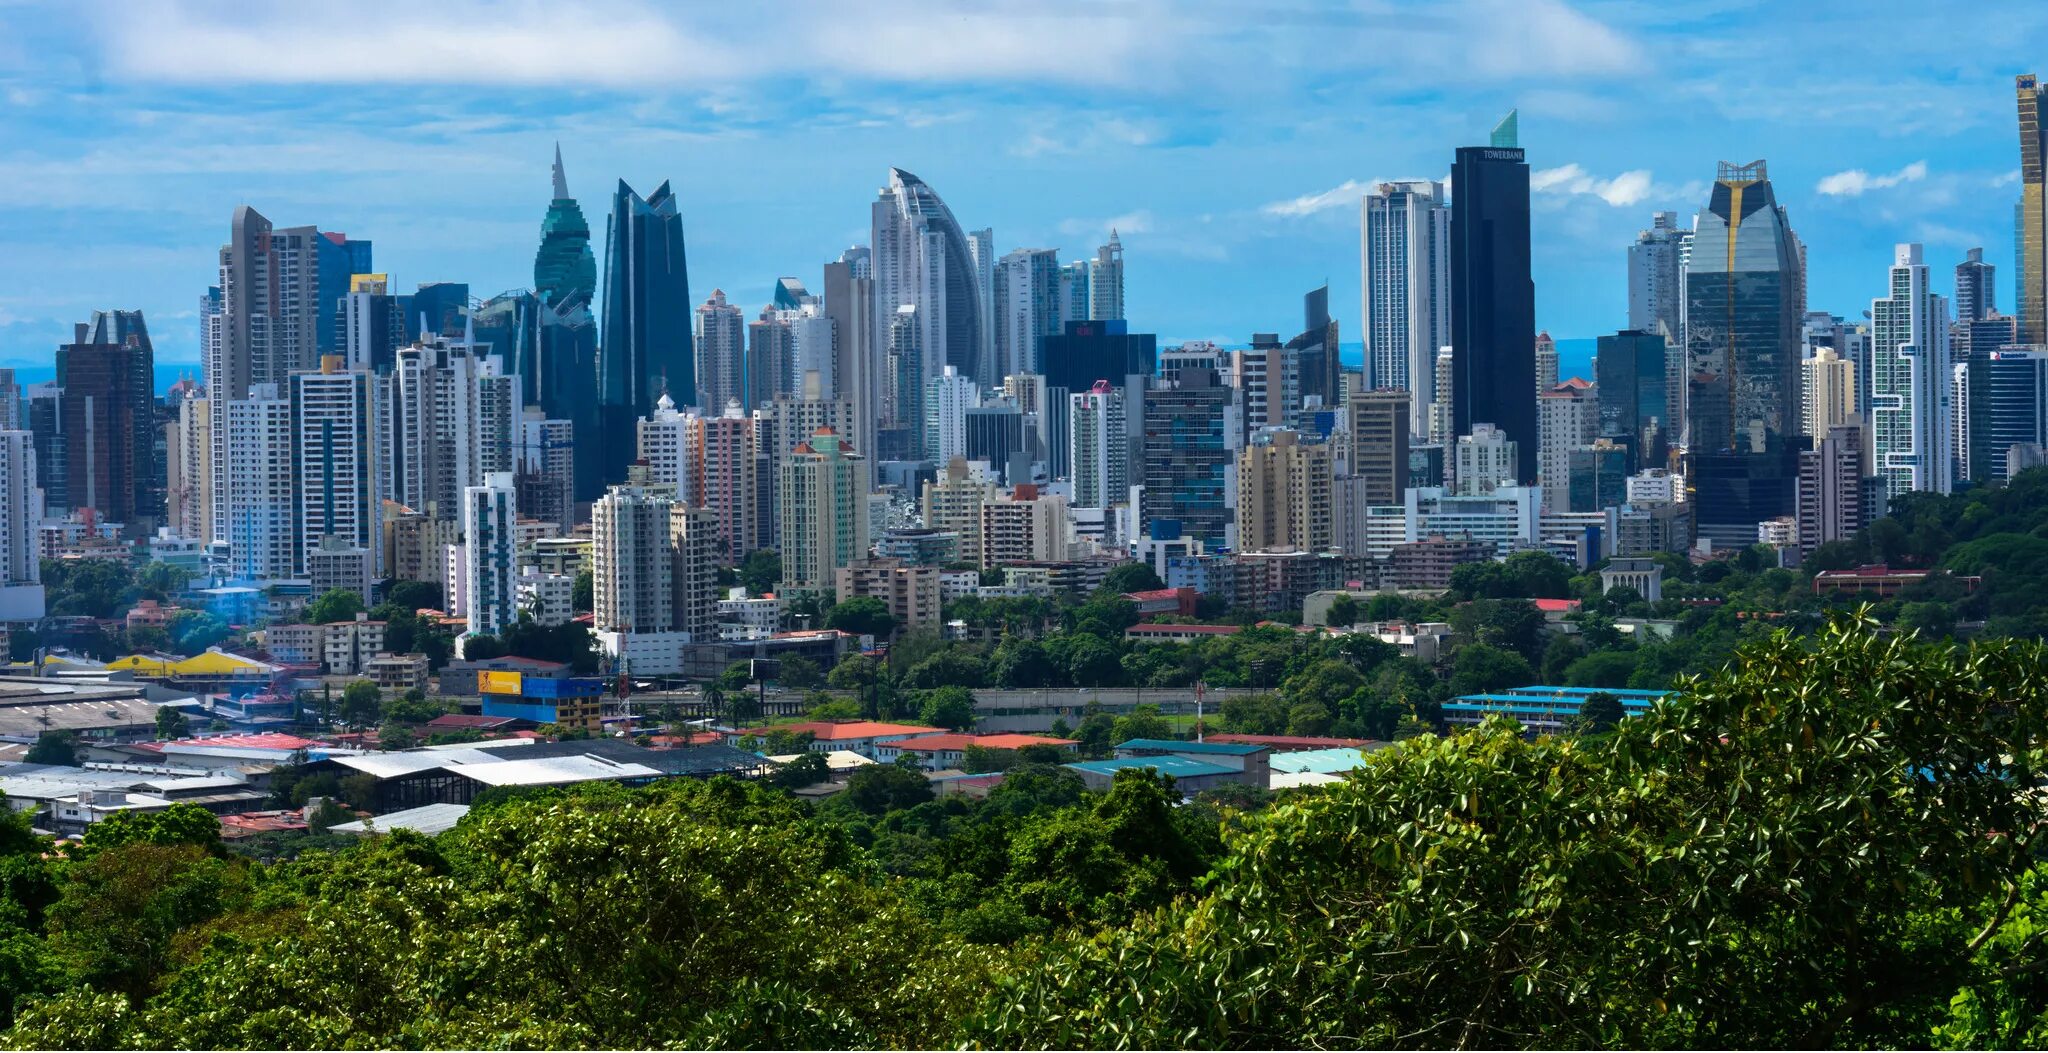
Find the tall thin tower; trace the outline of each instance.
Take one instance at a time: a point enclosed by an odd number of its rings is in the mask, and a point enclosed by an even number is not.
[[[2016,77],[2016,89],[2020,146],[2021,195],[2016,225],[2019,282],[2016,307],[2021,343],[2048,343],[2048,155],[2048,123],[2044,123],[2044,110],[2048,110],[2048,87],[2043,87],[2033,73]]]
[[[1451,212],[1441,183],[1430,181],[1380,183],[1362,202],[1362,288],[1365,388],[1410,390],[1410,433],[1427,436],[1430,405],[1437,400],[1433,366],[1438,350],[1451,342],[1450,249]]]

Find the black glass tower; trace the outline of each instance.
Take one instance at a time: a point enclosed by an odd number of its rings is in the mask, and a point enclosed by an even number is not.
[[[1535,328],[1530,239],[1530,173],[1514,130],[1514,113],[1494,133],[1492,146],[1458,148],[1452,171],[1453,199],[1451,227],[1452,427],[1456,435],[1470,434],[1476,423],[1492,423],[1518,444],[1518,478],[1525,483],[1536,479],[1539,442],[1536,415],[1534,347]]]
[[[604,308],[598,358],[598,457],[606,483],[622,482],[637,453],[636,424],[664,392],[679,406],[697,405],[692,306],[687,280],[684,235],[677,202],[667,181],[644,199],[622,180],[615,193],[607,234]]]
[[[1629,449],[1629,471],[1658,465],[1664,457],[1668,439],[1667,428],[1670,417],[1667,405],[1667,345],[1661,334],[1632,330],[1598,337],[1595,364],[1599,436]]]

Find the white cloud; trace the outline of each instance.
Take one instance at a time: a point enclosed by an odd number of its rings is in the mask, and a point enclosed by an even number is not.
[[[1062,234],[1070,236],[1106,236],[1113,229],[1119,236],[1152,232],[1155,227],[1154,217],[1150,210],[1140,209],[1105,219],[1090,219],[1078,218],[1062,221],[1058,228]]]
[[[1460,67],[1475,70],[1497,79],[1560,74],[1576,76],[1623,73],[1639,68],[1643,57],[1642,48],[1633,40],[1605,24],[1572,8],[1561,0],[1472,0],[1458,7],[1457,45],[1474,49],[1461,60]]]
[[[393,0],[362,0],[346,5],[219,5],[187,0],[105,0],[96,34],[110,75],[135,80],[183,83],[580,85],[617,88],[680,85],[720,90],[734,83],[781,76],[866,78],[902,82],[1005,80],[1083,84],[1123,83],[1138,79],[1146,55],[1170,51],[1158,26],[1172,23],[1143,2],[1108,9],[1052,6],[1005,0],[963,8],[900,0],[864,4],[858,18],[822,0],[796,0],[777,12],[695,6],[680,15],[650,0],[597,0],[574,11],[537,0],[443,0],[429,5]]]
[[[1875,189],[1891,188],[1905,183],[1918,182],[1928,175],[1928,167],[1925,161],[1915,161],[1892,173],[1873,175],[1862,169],[1853,169],[1835,173],[1822,178],[1815,189],[1823,195],[1853,197]]]
[[[1628,207],[1637,205],[1659,192],[1650,170],[1640,169],[1627,171],[1605,180],[1586,172],[1579,164],[1571,163],[1560,167],[1533,172],[1530,180],[1532,192],[1596,196],[1614,207]]]
[[[1301,217],[1337,208],[1356,207],[1367,191],[1377,184],[1353,180],[1348,180],[1338,186],[1322,192],[1266,204],[1260,209],[1265,215],[1286,217]]]

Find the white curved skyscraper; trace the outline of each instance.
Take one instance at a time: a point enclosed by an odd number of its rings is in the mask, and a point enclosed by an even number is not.
[[[889,346],[884,320],[895,318],[900,307],[915,306],[923,355],[923,382],[937,377],[948,364],[983,387],[996,383],[984,347],[983,296],[975,257],[966,234],[939,196],[916,175],[892,167],[888,186],[881,189],[871,211],[872,257],[876,299],[876,347]]]

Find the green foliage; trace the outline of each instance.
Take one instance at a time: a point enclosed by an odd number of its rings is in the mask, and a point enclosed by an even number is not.
[[[156,737],[160,740],[172,740],[184,738],[190,733],[190,720],[181,710],[168,706],[162,706],[156,711],[155,722]]]
[[[381,691],[373,681],[359,679],[348,684],[343,693],[337,716],[343,721],[358,728],[376,724],[382,717],[383,703]]]
[[[1341,594],[1331,601],[1323,624],[1339,628],[1355,625],[1361,620],[1361,607],[1355,599],[1348,594]]]
[[[773,550],[764,549],[751,552],[746,556],[739,569],[740,580],[748,590],[749,595],[758,597],[773,592],[782,575],[782,561],[779,553]]]
[[[443,589],[438,583],[403,580],[389,582],[383,593],[385,604],[409,611],[421,609],[441,609],[444,601]]]
[[[1459,648],[1454,656],[1449,690],[1454,695],[1496,692],[1508,688],[1531,684],[1534,679],[1534,672],[1529,662],[1519,654],[1483,643],[1476,643]]]
[[[818,687],[825,683],[825,675],[816,662],[800,654],[781,660],[777,681],[780,686],[800,690],[805,690]]]
[[[594,610],[594,571],[590,568],[583,568],[578,570],[572,582],[572,610],[577,613],[588,613]]]
[[[798,753],[794,760],[779,766],[767,778],[772,785],[793,789],[810,786],[827,780],[830,775],[826,755],[806,749]]]
[[[326,624],[351,621],[366,609],[361,595],[352,589],[330,589],[307,604],[303,617],[307,624]]]
[[[1454,568],[1450,583],[1451,594],[1457,599],[1500,599],[1571,598],[1572,566],[1544,552],[1521,552],[1505,560],[1463,564]]]
[[[1120,594],[1164,589],[1166,586],[1148,562],[1129,562],[1111,568],[1105,576],[1101,588],[1108,592]]]
[[[972,692],[965,688],[955,685],[948,685],[932,690],[926,694],[920,713],[920,721],[925,724],[955,730],[964,730],[972,727],[975,720],[974,699]]]
[[[47,731],[40,733],[23,758],[26,763],[77,767],[82,764],[78,753],[76,735],[69,731]]]
[[[875,597],[860,596],[851,598],[834,606],[826,617],[825,625],[830,628],[856,635],[872,635],[878,640],[886,641],[897,625],[897,620],[883,601]]]
[[[451,701],[447,699],[426,697],[420,689],[412,689],[395,698],[383,701],[380,712],[382,721],[403,724],[424,724],[440,716],[457,711]]]
[[[1598,734],[1613,730],[1623,718],[1624,711],[1619,697],[1609,692],[1594,692],[1587,696],[1577,716],[1578,731],[1585,734]]]
[[[109,620],[123,615],[140,595],[127,564],[119,560],[102,559],[60,560],[45,558],[40,562],[40,579],[45,589],[48,614],[55,616],[87,616]]]
[[[933,793],[925,776],[912,768],[896,764],[870,764],[857,769],[850,776],[844,797],[851,806],[870,815],[879,815],[891,811],[911,808],[932,799]]]
[[[1163,718],[1157,705],[1147,703],[1134,706],[1127,715],[1115,718],[1110,746],[1135,739],[1173,739],[1172,729]]]

